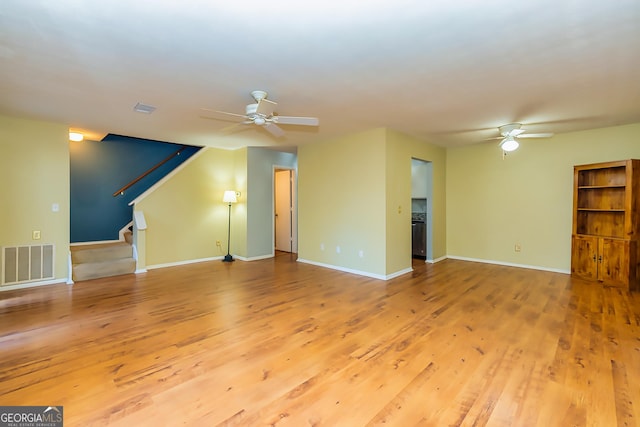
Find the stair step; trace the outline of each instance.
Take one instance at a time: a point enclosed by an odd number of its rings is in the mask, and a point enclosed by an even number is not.
[[[115,243],[72,247],[71,254],[73,264],[78,264],[98,262],[109,260],[115,260],[133,257],[133,253],[132,246],[125,242]]]
[[[134,273],[136,269],[136,262],[133,256],[133,249],[131,244],[124,242],[112,242],[99,244],[75,246],[71,246],[72,272],[72,280],[77,281],[88,280],[119,275]]]
[[[132,258],[124,258],[98,262],[89,262],[77,264],[73,264],[73,280],[76,281],[88,280],[105,277],[134,273],[136,268],[136,261]]]

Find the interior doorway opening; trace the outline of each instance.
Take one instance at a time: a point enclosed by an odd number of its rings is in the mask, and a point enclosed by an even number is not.
[[[275,251],[279,251],[293,253],[297,253],[297,229],[296,200],[296,179],[295,170],[290,168],[274,168],[274,247]]]
[[[432,162],[414,158],[412,158],[411,166],[412,180],[411,195],[412,193],[411,211],[412,258],[423,259],[427,262],[433,262],[432,232],[433,168]]]

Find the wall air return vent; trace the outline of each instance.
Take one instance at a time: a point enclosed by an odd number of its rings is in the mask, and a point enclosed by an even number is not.
[[[6,285],[54,278],[54,244],[45,244],[43,245],[38,245],[7,247],[2,247],[2,284]]]

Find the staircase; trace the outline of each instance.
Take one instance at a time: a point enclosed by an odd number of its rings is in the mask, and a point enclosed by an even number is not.
[[[113,276],[134,273],[136,269],[136,262],[133,256],[133,247],[128,241],[120,242],[71,247],[72,273],[73,282]]]

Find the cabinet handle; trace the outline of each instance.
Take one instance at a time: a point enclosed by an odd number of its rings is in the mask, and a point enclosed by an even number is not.
[[[594,253],[593,257],[593,261],[596,262],[596,256]]]
[[[602,258],[601,254],[598,258],[598,261],[601,262],[602,262]]]

